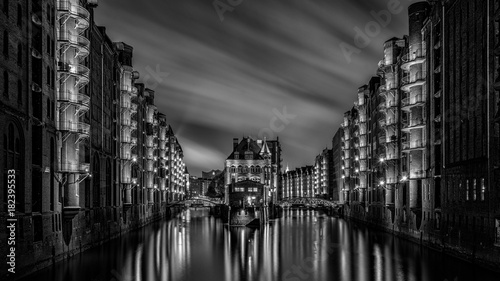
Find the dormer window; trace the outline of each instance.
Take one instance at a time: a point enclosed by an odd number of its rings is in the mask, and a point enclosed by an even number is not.
[[[252,160],[253,158],[253,152],[249,151],[246,151],[245,154],[245,160]]]

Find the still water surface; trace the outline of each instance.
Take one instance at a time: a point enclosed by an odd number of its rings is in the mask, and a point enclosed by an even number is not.
[[[411,280],[500,280],[500,274],[494,273],[465,262],[419,246],[413,243],[336,218],[326,216],[321,211],[295,210],[286,212],[283,217],[259,230],[241,227],[227,227],[219,219],[209,216],[207,210],[199,209],[182,212],[177,218],[156,223],[112,241],[98,248],[90,250],[28,277],[22,280],[89,281],[133,281],[139,280],[198,281],[202,280],[213,281],[261,280],[270,281],[333,280],[351,281],[378,280],[382,281]]]

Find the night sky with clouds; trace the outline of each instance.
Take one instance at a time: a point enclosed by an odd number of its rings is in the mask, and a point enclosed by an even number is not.
[[[134,47],[134,68],[142,74],[138,82],[144,82],[156,92],[155,101],[160,112],[165,113],[183,148],[186,163],[191,174],[201,176],[201,170],[221,169],[232,148],[232,137],[257,136],[274,128],[281,131],[272,133],[279,137],[283,151],[284,165],[289,164],[290,168],[313,164],[314,158],[325,147],[331,147],[331,140],[342,119],[343,113],[351,108],[356,98],[357,88],[368,82],[371,76],[375,75],[378,61],[383,57],[382,43],[393,36],[400,37],[407,33],[407,9],[411,0],[222,0],[218,3],[241,3],[223,14],[222,22],[214,6],[214,0],[101,0],[95,12],[95,20],[98,25],[103,25],[112,40],[126,42]],[[369,44],[352,55],[349,63],[340,48],[342,42],[355,46],[355,26],[363,30],[374,18],[371,13],[388,10],[388,5],[395,5],[401,12],[393,14],[385,27],[370,30],[378,36],[368,37]],[[278,111],[282,113],[286,106],[286,114],[295,117],[287,119],[288,124],[276,120],[275,126],[269,126]]]

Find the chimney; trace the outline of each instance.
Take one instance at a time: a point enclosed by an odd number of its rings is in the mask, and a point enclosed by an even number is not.
[[[238,146],[238,138],[233,138],[233,151],[235,151],[237,146]]]

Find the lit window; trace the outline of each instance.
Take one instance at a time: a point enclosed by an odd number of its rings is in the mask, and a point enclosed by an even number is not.
[[[485,180],[483,177],[481,180],[481,201],[484,201],[485,199],[485,188],[486,190],[485,184]]]
[[[476,179],[474,179],[473,182],[473,199],[475,202],[477,198],[476,185]]]

